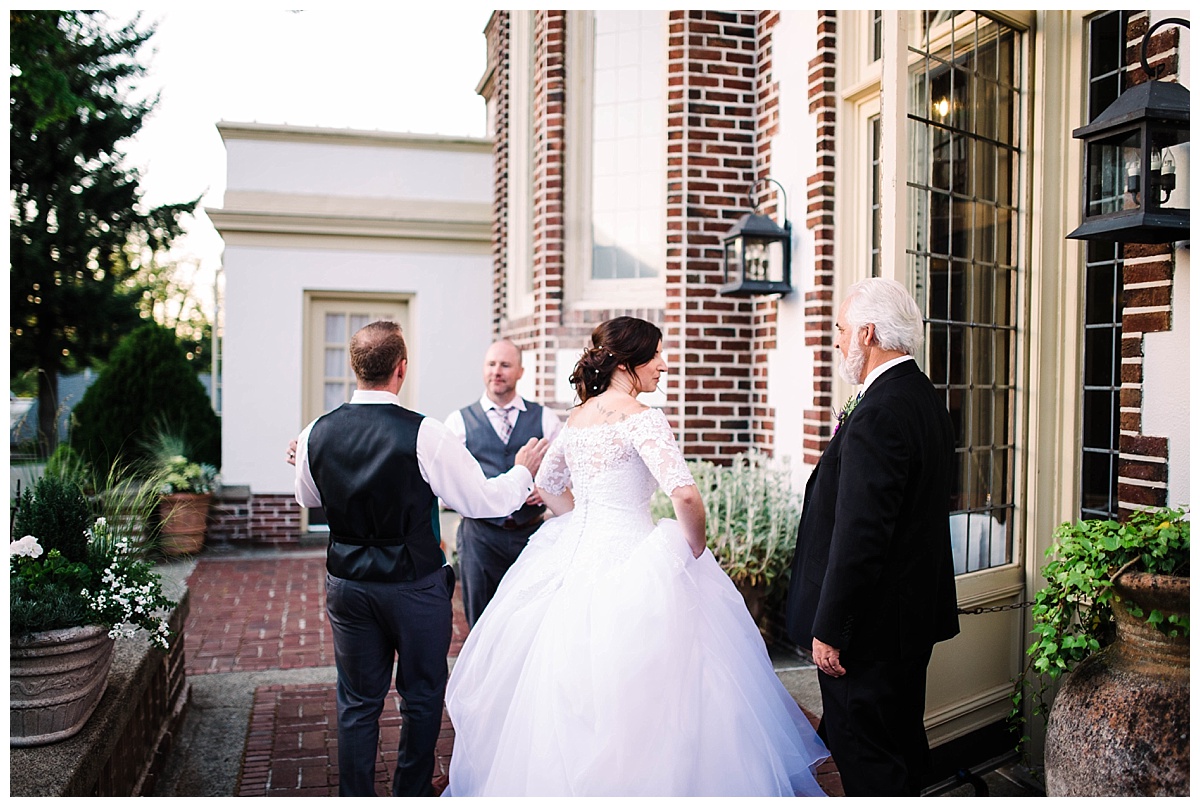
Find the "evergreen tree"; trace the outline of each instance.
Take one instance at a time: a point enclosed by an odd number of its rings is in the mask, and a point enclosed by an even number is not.
[[[139,171],[125,166],[121,143],[137,133],[158,99],[130,100],[132,84],[146,69],[136,61],[137,52],[153,34],[153,27],[140,31],[138,18],[114,31],[106,30],[107,17],[100,11],[14,11],[10,11],[10,377],[36,368],[38,378],[39,444],[47,456],[56,444],[57,375],[106,359],[119,338],[141,324],[138,304],[142,294],[134,279],[136,271],[121,254],[131,236],[137,235],[157,249],[181,232],[180,217],[194,210],[198,200],[146,210],[140,204]]]
[[[72,445],[101,474],[116,461],[132,465],[149,458],[147,447],[161,432],[179,438],[187,448],[188,460],[220,466],[220,425],[203,386],[187,359],[183,348],[172,331],[155,323],[146,323],[122,340],[98,378],[88,389],[73,412]]]

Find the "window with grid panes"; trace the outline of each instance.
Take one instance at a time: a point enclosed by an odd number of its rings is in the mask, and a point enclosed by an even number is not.
[[[1020,153],[1020,33],[999,21],[968,12],[921,11],[918,41],[910,49],[909,98],[909,220],[908,253],[910,285],[926,316],[926,371],[944,396],[956,433],[956,473],[951,523],[956,574],[1011,563],[1015,506],[1015,391],[1017,343],[1018,231],[1018,160]]]
[[[1119,243],[1090,241],[1086,242],[1082,398],[1082,439],[1080,518],[1116,518],[1118,514],[1117,496],[1120,418],[1120,377],[1123,299],[1122,264]],[[1130,11],[1111,11],[1090,18],[1088,22],[1088,121],[1093,120],[1116,99],[1125,88],[1126,76],[1125,67],[1126,33]]]

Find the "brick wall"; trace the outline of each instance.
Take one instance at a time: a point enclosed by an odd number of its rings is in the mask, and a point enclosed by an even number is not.
[[[773,75],[774,30],[779,20],[779,11],[759,11],[757,20],[756,83],[756,102],[757,106],[755,176],[758,181],[758,200],[761,212],[781,224],[792,214],[775,185],[764,181],[771,176],[773,145],[779,133],[779,86]],[[751,441],[755,449],[770,454],[774,447],[775,408],[768,406],[769,356],[778,347],[778,297],[763,297],[753,299],[751,327],[752,336],[751,399]]]
[[[834,273],[835,147],[837,95],[836,91],[837,23],[835,11],[818,12],[818,52],[809,62],[808,108],[817,118],[817,170],[807,181],[806,226],[812,234],[815,256],[812,288],[804,291],[805,345],[813,354],[814,389],[811,406],[804,409],[803,462],[812,466],[818,461],[831,436],[833,352],[832,334],[835,315],[833,291]]]
[[[717,290],[724,282],[722,237],[746,210],[756,177],[758,74],[758,13],[691,9],[669,13],[668,77],[667,304],[665,323],[677,345],[675,383],[683,382],[680,439],[688,456],[724,462],[751,447],[753,430],[752,371],[754,364],[754,301],[720,296]]]
[[[206,541],[210,543],[275,544],[295,544],[301,542],[302,510],[291,494],[251,494],[245,486],[224,487],[215,497],[210,511]]]
[[[1175,259],[1172,244],[1125,244],[1123,248],[1123,297],[1118,485],[1119,512],[1123,518],[1133,510],[1167,505],[1169,445],[1167,438],[1142,433],[1144,334],[1172,330],[1172,305]],[[1154,32],[1148,50],[1148,64],[1159,80],[1177,80],[1179,72],[1179,27],[1163,26]],[[1149,14],[1144,13],[1130,19],[1127,32],[1127,64],[1135,66],[1128,75],[1131,87],[1148,79],[1140,64],[1141,42],[1150,25]]]

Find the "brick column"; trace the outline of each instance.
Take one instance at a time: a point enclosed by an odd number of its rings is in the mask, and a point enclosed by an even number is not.
[[[1168,438],[1144,434],[1142,421],[1144,334],[1172,330],[1172,305],[1175,258],[1172,244],[1125,244],[1122,249],[1123,267],[1122,277],[1123,293],[1118,490],[1119,514],[1123,519],[1134,510],[1166,506],[1169,465]],[[1179,72],[1179,27],[1165,26],[1156,31],[1147,50],[1149,66],[1159,80],[1177,80]],[[1126,36],[1130,87],[1148,79],[1140,64],[1141,42],[1151,24],[1148,11],[1129,20]]]
[[[834,266],[835,148],[837,94],[836,89],[837,24],[835,11],[818,12],[818,53],[809,63],[809,110],[817,116],[817,172],[808,178],[806,227],[813,233],[815,255],[813,288],[805,292],[805,345],[813,351],[814,385],[811,407],[804,410],[804,439],[803,462],[810,465],[817,463],[831,436],[833,351],[832,334],[836,303],[833,297]]]
[[[682,444],[689,457],[723,461],[750,448],[752,431],[753,302],[718,295],[717,289],[723,282],[722,237],[745,210],[755,177],[756,134],[757,12],[690,10],[670,13],[668,85],[667,325],[679,331],[681,351],[674,360],[683,383]]]

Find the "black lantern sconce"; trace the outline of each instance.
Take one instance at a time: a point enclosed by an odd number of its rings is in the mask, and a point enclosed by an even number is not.
[[[1091,123],[1073,131],[1073,138],[1084,140],[1086,157],[1084,177],[1084,212],[1082,224],[1069,234],[1068,238],[1126,243],[1167,243],[1190,238],[1190,219],[1188,175],[1190,159],[1190,91],[1178,83],[1148,80],[1124,92]],[[1191,28],[1187,19],[1167,18],[1152,25],[1143,37],[1140,60],[1147,77],[1153,76],[1147,63],[1147,46],[1155,29],[1169,23]]]
[[[724,238],[724,283],[719,290],[722,295],[746,297],[760,295],[791,293],[791,226],[786,214],[786,195],[781,184],[771,178],[759,179],[752,187],[750,199],[752,212],[741,217]],[[781,193],[784,225],[780,227],[768,217],[757,214],[754,192],[759,182],[773,182]]]

